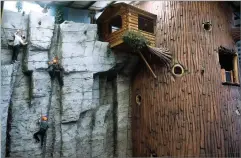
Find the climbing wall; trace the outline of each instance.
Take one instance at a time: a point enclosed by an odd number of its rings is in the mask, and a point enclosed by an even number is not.
[[[6,16],[3,16],[1,27],[1,86],[2,84],[1,93],[1,105],[0,109],[1,115],[1,124],[2,128],[1,135],[1,157],[4,157],[5,155],[9,155],[10,145],[5,145],[10,143],[9,137],[11,126],[8,122],[12,122],[13,119],[11,113],[13,106],[13,102],[19,98],[21,98],[26,91],[28,94],[28,90],[25,89],[24,84],[28,77],[25,77],[20,70],[21,70],[21,62],[14,63],[16,64],[11,64],[12,52],[9,46],[12,42],[13,38],[12,35],[20,28],[26,36],[27,29],[28,16],[22,16],[21,14],[17,14],[12,12],[6,12]],[[20,61],[22,61],[23,57],[23,48],[21,48],[18,59]],[[22,86],[22,89],[19,93],[19,97],[14,96],[14,93],[20,89]],[[5,18],[9,16],[14,18]]]
[[[2,96],[2,105],[1,109],[2,117],[2,137],[2,157],[54,157],[58,158],[63,157],[69,158],[76,157],[107,157],[131,155],[131,148],[129,144],[131,139],[130,134],[128,135],[129,91],[129,78],[131,71],[137,60],[127,55],[116,56],[112,53],[108,53],[108,43],[98,41],[97,36],[97,25],[76,23],[66,21],[59,25],[54,25],[54,17],[47,16],[32,12],[28,15],[23,15],[5,10],[3,18],[2,33],[2,43],[1,48],[2,52],[2,83],[5,87]],[[10,40],[12,40],[12,34],[18,29],[22,29],[26,36],[29,44],[22,48],[16,64],[11,64],[11,50],[8,46]],[[64,86],[60,87],[57,79],[51,80],[47,70],[47,62],[56,56],[59,56],[60,62],[64,68]],[[41,148],[39,143],[35,143],[33,135],[39,128],[37,121],[41,115],[48,115],[49,121],[49,127],[44,142],[43,148]],[[117,66],[129,65],[125,61],[132,64],[130,64],[124,78],[117,77]],[[115,76],[109,77],[111,71]]]
[[[19,63],[15,63],[17,64],[6,65],[2,66],[1,69],[1,78],[2,76],[1,83],[1,96],[2,98],[0,110],[1,116],[1,139],[2,137],[1,141],[2,151],[1,155],[3,158],[5,153],[6,147],[6,142],[7,144],[9,140],[5,140],[7,139],[7,130],[9,127],[10,126],[6,123],[9,122],[11,122],[11,116],[8,116],[8,114],[12,107],[11,106],[11,101],[13,86],[15,84],[16,74],[17,70],[19,66]]]

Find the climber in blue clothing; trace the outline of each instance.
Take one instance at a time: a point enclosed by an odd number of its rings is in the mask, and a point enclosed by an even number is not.
[[[33,135],[33,136],[36,141],[36,142],[40,142],[40,140],[38,136],[39,134],[41,137],[41,148],[43,145],[44,137],[48,128],[48,121],[47,123],[48,118],[46,116],[42,116],[40,121],[37,123],[40,123],[40,130]]]

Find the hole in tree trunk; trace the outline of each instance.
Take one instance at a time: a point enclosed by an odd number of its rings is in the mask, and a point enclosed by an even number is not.
[[[136,95],[136,102],[139,106],[141,103],[142,99],[140,95]]]
[[[211,31],[212,27],[212,24],[210,22],[207,22],[203,23],[203,28],[207,31]]]
[[[172,74],[179,77],[183,75],[184,71],[183,67],[179,64],[175,64],[172,69]]]

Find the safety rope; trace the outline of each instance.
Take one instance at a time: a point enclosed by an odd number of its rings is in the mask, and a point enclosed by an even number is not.
[[[47,122],[49,122],[49,112],[51,107],[52,95],[53,87],[54,83],[53,85],[54,80],[51,80],[51,90],[49,94],[49,103],[47,109],[47,114],[46,114],[48,118]],[[43,148],[42,154],[42,158],[45,158],[46,152],[46,147],[47,141],[46,143],[47,139],[47,130],[45,136],[43,140],[43,145],[42,150]]]

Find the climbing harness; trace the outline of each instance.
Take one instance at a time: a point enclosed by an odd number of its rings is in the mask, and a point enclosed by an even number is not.
[[[54,57],[54,59],[48,63],[49,65],[47,70],[49,73],[51,77],[51,79],[55,79],[53,78],[57,77],[60,85],[63,86],[63,76],[62,74],[64,70],[63,70],[62,66],[60,66],[58,57]]]

